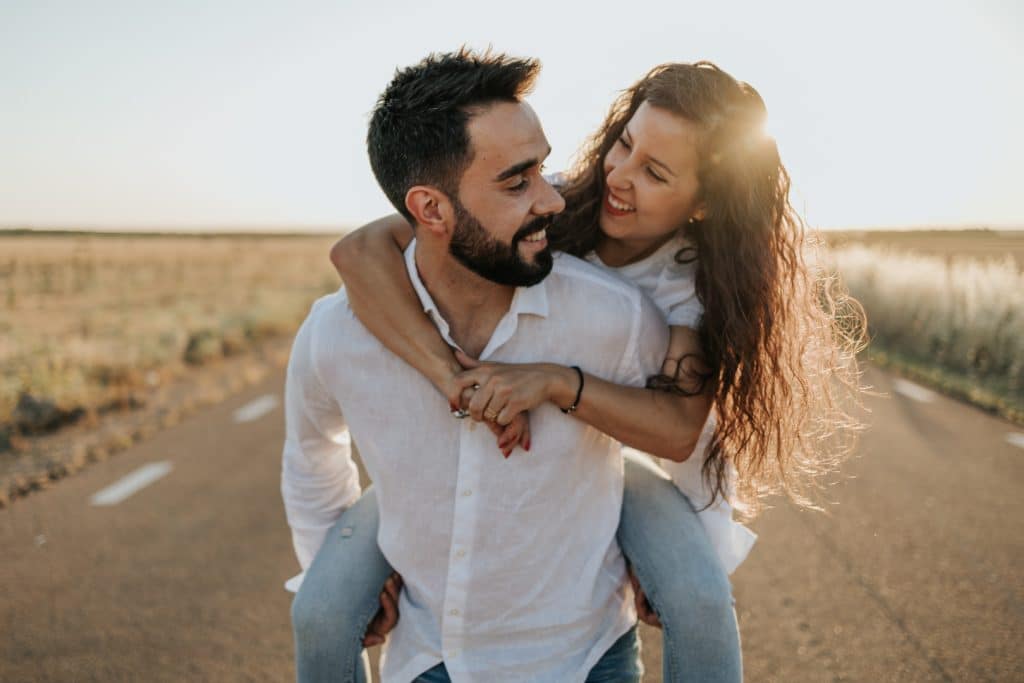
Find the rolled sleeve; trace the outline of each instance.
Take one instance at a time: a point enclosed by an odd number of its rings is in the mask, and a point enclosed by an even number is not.
[[[303,571],[307,569],[321,546],[327,533],[344,510],[358,498],[361,492],[357,469],[351,457],[351,442],[347,425],[339,405],[325,388],[316,370],[313,344],[314,310],[297,332],[289,360],[285,389],[285,412],[286,426],[283,452],[281,489],[287,520],[291,528],[294,549]]]
[[[670,308],[668,315],[668,325],[682,326],[694,329],[698,328],[701,319],[703,315],[703,308],[699,301],[695,297]]]

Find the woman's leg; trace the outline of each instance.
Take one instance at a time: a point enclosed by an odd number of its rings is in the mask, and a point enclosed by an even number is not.
[[[306,573],[291,609],[296,649],[297,680],[301,683],[312,681],[338,681],[364,683],[369,677],[363,652],[362,641],[367,626],[379,608],[379,593],[392,570],[377,546],[378,514],[375,492],[371,487],[366,490],[360,499],[345,511],[331,530]]]
[[[645,457],[627,455],[625,461],[625,488],[618,537],[620,545],[663,626],[663,680],[667,683],[688,681],[736,683],[742,680],[741,651],[734,607],[729,580],[696,513],[684,495]]]

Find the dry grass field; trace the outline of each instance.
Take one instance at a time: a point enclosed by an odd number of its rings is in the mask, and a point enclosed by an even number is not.
[[[872,338],[871,350],[873,359],[1017,421],[1024,420],[1024,232],[971,231],[867,232],[829,235],[835,265],[853,295],[865,306]]]
[[[98,409],[124,401],[135,388],[167,381],[188,364],[199,364],[221,356],[240,353],[267,336],[292,334],[314,298],[340,285],[327,257],[333,236],[158,236],[86,234],[0,234],[0,427],[9,422],[22,393],[67,409]]]
[[[23,394],[68,410],[98,410],[127,403],[135,390],[168,381],[185,367],[241,352],[266,337],[292,334],[314,298],[339,286],[326,255],[335,236],[173,235],[21,234],[0,233],[0,438]],[[865,304],[871,325],[873,355],[883,363],[933,373],[932,382],[1012,417],[1024,404],[1024,232],[971,231],[859,232],[827,233],[832,254],[852,293]]]

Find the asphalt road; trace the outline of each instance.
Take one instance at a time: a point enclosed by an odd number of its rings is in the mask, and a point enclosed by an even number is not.
[[[288,681],[294,678],[288,595],[281,584],[296,568],[278,489],[283,420],[280,406],[248,422],[235,422],[234,411],[265,395],[281,396],[280,374],[257,387],[0,512],[0,681]],[[873,425],[863,440],[860,455],[845,466],[846,479],[832,491],[829,513],[801,512],[782,502],[754,522],[761,539],[734,578],[748,681],[1024,681],[1024,585],[1019,564],[1024,555],[1024,436],[1019,428],[948,399],[917,391],[875,371],[869,378],[886,397],[872,397]],[[115,505],[90,505],[91,496],[147,464],[163,462],[173,467],[164,476]],[[648,682],[661,680],[657,632],[646,630],[644,643]]]

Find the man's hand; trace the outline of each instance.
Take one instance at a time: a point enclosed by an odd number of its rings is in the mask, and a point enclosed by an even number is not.
[[[386,641],[387,635],[396,625],[399,617],[398,608],[398,598],[403,584],[402,577],[394,571],[385,583],[379,598],[381,607],[368,626],[362,643],[364,647],[370,647],[382,644]]]
[[[657,615],[647,599],[643,590],[630,565],[627,565],[628,575],[634,593],[635,601],[635,606],[640,620],[651,626],[661,629],[662,625]]]

